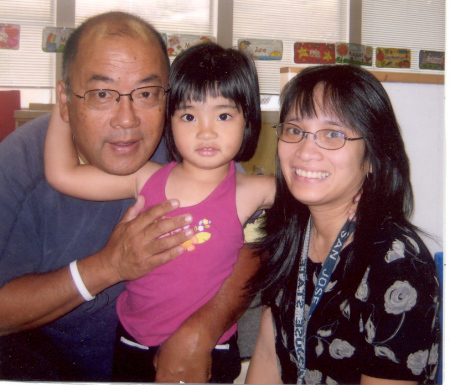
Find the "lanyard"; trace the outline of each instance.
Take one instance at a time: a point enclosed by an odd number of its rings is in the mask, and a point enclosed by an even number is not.
[[[304,314],[305,304],[306,270],[311,229],[311,217],[306,228],[305,238],[302,250],[297,283],[297,287],[295,307],[294,328],[294,340],[298,363],[298,378],[297,383],[301,383],[306,372],[305,365],[305,340],[307,323],[326,289],[333,271],[337,262],[337,258],[346,240],[355,229],[355,222],[348,220],[340,231],[323,265],[316,283],[307,321],[303,322],[305,318]]]

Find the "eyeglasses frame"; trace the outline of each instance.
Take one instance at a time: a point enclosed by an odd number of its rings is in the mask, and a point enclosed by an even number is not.
[[[155,87],[162,89],[164,93],[164,96],[168,94],[171,91],[170,88],[166,90],[164,87],[160,86],[143,86],[145,87],[140,87],[132,90],[130,93],[126,94],[120,94],[119,91],[111,89],[94,89],[86,91],[83,95],[83,96],[77,94],[72,91],[73,95],[77,97],[86,101],[85,97],[89,92],[100,91],[112,91],[117,93],[118,94],[118,98],[116,100],[114,107],[104,110],[102,111],[105,111],[113,109],[120,101],[120,97],[123,96],[129,96],[131,101],[131,102],[135,103],[132,97],[132,93],[138,90],[146,88]],[[159,103],[148,107],[138,107],[141,108],[151,108],[156,106],[160,104]],[[90,108],[91,108],[88,104],[86,105]],[[97,111],[101,111],[103,110],[99,110]]]
[[[279,124],[277,124],[272,126],[272,128],[275,128],[275,131],[277,138],[285,143],[289,143],[293,144],[296,143],[300,143],[304,138],[305,140],[308,134],[309,134],[313,135],[314,141],[314,142],[318,147],[323,149],[332,151],[337,150],[343,148],[346,142],[349,141],[354,141],[364,139],[363,137],[354,138],[350,138],[346,137],[344,133],[340,131],[336,130],[324,129],[316,131],[316,133],[304,131],[303,129],[296,125],[292,123],[288,123],[289,124],[299,129],[302,133],[300,136],[300,140],[299,140],[295,142],[289,142],[282,139],[278,136],[278,127],[283,125],[287,123],[277,123]],[[325,131],[325,130],[329,131],[333,131],[341,133],[343,136],[344,142],[342,146],[334,149],[325,148],[319,145],[316,140],[317,140],[317,132],[321,131]]]

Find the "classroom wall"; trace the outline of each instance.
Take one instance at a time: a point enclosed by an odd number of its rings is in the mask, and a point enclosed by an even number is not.
[[[415,209],[412,222],[427,232],[439,238],[437,243],[429,239],[424,239],[432,253],[443,250],[444,196],[444,85],[408,83],[382,83],[390,97],[400,125],[407,152],[410,160],[412,182],[415,199]]]

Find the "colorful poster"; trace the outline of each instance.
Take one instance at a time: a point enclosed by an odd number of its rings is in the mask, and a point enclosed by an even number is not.
[[[207,42],[215,42],[215,37],[211,36],[205,36],[189,35],[178,34],[174,35],[167,35],[167,49],[169,56],[176,56],[184,50],[196,44]]]
[[[376,54],[376,66],[382,68],[410,68],[411,64],[411,50],[409,49],[385,48],[381,47],[377,47]]]
[[[335,44],[321,43],[308,43],[296,42],[294,45],[294,62],[300,64],[330,64],[335,63]]]
[[[63,52],[65,47],[66,42],[71,33],[74,31],[74,28],[63,28],[49,27],[45,27],[43,31],[42,38],[42,50],[45,52]]]
[[[336,43],[336,63],[345,63],[359,65],[372,66],[372,58],[373,50],[371,46],[368,46],[350,43]]]
[[[419,50],[419,68],[422,69],[441,70],[445,70],[445,52],[431,51]]]
[[[247,53],[254,59],[259,60],[281,60],[283,53],[283,42],[280,40],[273,40],[251,39],[238,39],[238,49]]]
[[[0,23],[0,49],[8,49],[19,50],[20,40],[20,25],[10,24],[4,24]]]

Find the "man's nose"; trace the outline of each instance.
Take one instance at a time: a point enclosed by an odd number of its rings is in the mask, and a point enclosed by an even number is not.
[[[113,110],[114,115],[111,121],[112,127],[125,128],[133,128],[138,126],[140,122],[139,118],[136,113],[135,106],[133,102],[130,93],[125,95],[121,95],[119,101],[116,105]]]

